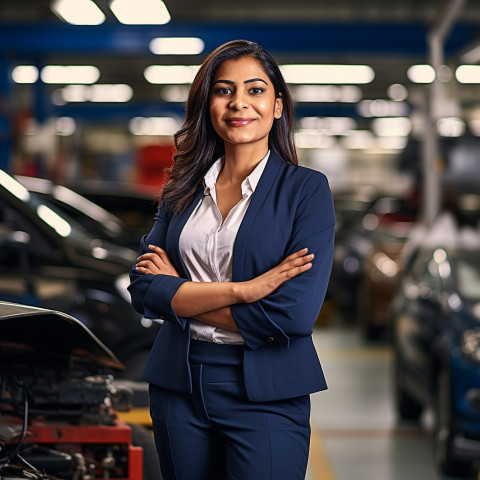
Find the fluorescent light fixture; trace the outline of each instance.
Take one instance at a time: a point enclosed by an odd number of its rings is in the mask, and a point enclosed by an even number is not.
[[[377,137],[377,143],[380,148],[388,150],[403,150],[407,144],[408,138],[405,136],[398,136],[390,137],[385,136],[385,137]]]
[[[159,0],[112,0],[110,4],[110,8],[119,21],[124,24],[165,24],[169,22],[171,17],[163,1]]]
[[[439,134],[444,137],[458,137],[464,134],[466,129],[465,122],[461,119],[457,117],[446,117],[438,119],[436,126]]]
[[[281,71],[287,83],[296,84],[367,84],[373,81],[375,74],[374,70],[370,66],[364,65],[340,65],[298,64],[296,65],[284,65],[280,66]]]
[[[366,149],[372,147],[374,140],[373,134],[368,130],[353,130],[346,135],[342,140],[342,145],[347,149]]]
[[[383,118],[377,118],[373,120],[372,124],[372,128],[378,137],[379,136],[393,137],[394,136],[407,136],[410,132],[412,127],[411,120],[407,117],[387,117]]]
[[[0,185],[1,185],[16,197],[22,201],[27,202],[30,198],[30,194],[28,190],[21,184],[12,177],[6,173],[2,170],[0,170]]]
[[[435,72],[434,68],[430,65],[426,64],[419,64],[417,65],[413,65],[408,68],[407,72],[407,76],[412,82],[417,83],[423,83],[425,84],[434,82],[435,76]]]
[[[480,136],[480,119],[473,119],[469,121],[469,126],[470,130],[474,136]]]
[[[129,130],[134,135],[157,136],[172,136],[178,131],[181,125],[179,123],[174,117],[136,117],[129,122]]]
[[[298,148],[307,149],[320,149],[331,148],[335,145],[336,141],[334,137],[326,135],[319,134],[318,130],[315,129],[311,130],[307,129],[303,129],[298,131],[295,135],[295,143]]]
[[[156,84],[191,84],[199,68],[199,65],[192,65],[188,66],[184,65],[171,65],[165,66],[157,65],[153,65],[146,68],[144,72],[144,76],[149,83]]]
[[[88,65],[74,65],[70,66],[50,65],[43,68],[41,72],[41,78],[43,82],[50,84],[91,84],[96,82],[100,76],[100,72],[97,67]]]
[[[480,83],[480,65],[461,65],[456,69],[455,76],[457,81],[461,83],[468,84]]]
[[[203,52],[205,45],[202,39],[194,37],[168,37],[154,38],[150,43],[149,47],[152,53],[160,55],[164,55],[199,54]]]
[[[178,103],[182,103],[187,101],[189,92],[189,87],[184,85],[174,85],[170,86],[163,87],[161,94],[160,94],[163,100],[167,102]]]
[[[405,86],[401,84],[396,83],[391,85],[387,88],[387,93],[390,99],[394,101],[398,101],[399,102],[404,100],[407,99],[408,95],[408,91],[406,87]]]
[[[303,117],[299,123],[301,130],[312,130],[316,128],[317,134],[336,135],[346,135],[350,131],[356,128],[356,124],[355,120],[349,117]]]
[[[37,207],[37,213],[40,218],[58,233],[61,237],[68,237],[72,230],[70,224],[47,206],[42,204]]]
[[[118,103],[127,102],[133,97],[133,90],[129,85],[123,84],[97,84],[93,85],[69,85],[60,90],[61,99],[65,102],[111,102]]]
[[[61,19],[71,24],[78,25],[98,25],[104,22],[106,17],[96,4],[91,0],[54,0],[51,4],[51,10]]]
[[[38,80],[39,76],[39,72],[36,66],[29,65],[17,65],[12,71],[11,75],[12,79],[15,83],[24,84],[30,84],[34,83]]]
[[[298,85],[300,86],[290,88],[294,100],[297,102],[334,102],[357,103],[362,97],[362,92],[359,87],[352,85],[343,85],[339,86],[335,85]]]
[[[359,103],[357,107],[359,113],[364,117],[393,117],[406,116],[408,113],[408,107],[406,103],[402,102],[391,101],[380,99],[374,100],[364,100]]]

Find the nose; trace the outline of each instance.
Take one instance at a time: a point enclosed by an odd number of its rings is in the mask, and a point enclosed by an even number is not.
[[[236,92],[231,98],[230,104],[230,108],[237,110],[242,110],[240,109],[248,108],[248,100],[244,94],[243,92]]]

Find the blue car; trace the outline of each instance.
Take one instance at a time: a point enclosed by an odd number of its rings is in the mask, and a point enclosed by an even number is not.
[[[392,304],[392,323],[394,343],[394,388],[397,413],[401,419],[418,420],[424,408],[432,408],[434,413],[434,458],[439,470],[448,475],[469,475],[480,463],[480,235],[470,235],[470,241],[457,240],[425,244],[413,250]],[[449,233],[444,232],[445,239]]]

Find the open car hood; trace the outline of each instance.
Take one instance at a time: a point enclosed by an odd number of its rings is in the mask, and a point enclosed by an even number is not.
[[[51,355],[63,356],[71,360],[77,359],[94,363],[116,369],[124,369],[123,365],[109,349],[102,343],[78,320],[73,317],[62,312],[6,302],[0,302],[0,351],[8,356],[10,352],[16,356],[23,350],[28,353],[47,357]]]

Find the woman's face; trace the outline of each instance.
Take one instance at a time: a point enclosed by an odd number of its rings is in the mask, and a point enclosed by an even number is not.
[[[268,136],[275,118],[281,118],[283,105],[281,99],[276,97],[273,85],[258,61],[251,57],[247,56],[232,60],[225,60],[219,67],[213,79],[210,95],[210,113],[212,124],[216,132],[225,142],[233,145],[252,144],[264,148],[268,148]]]

